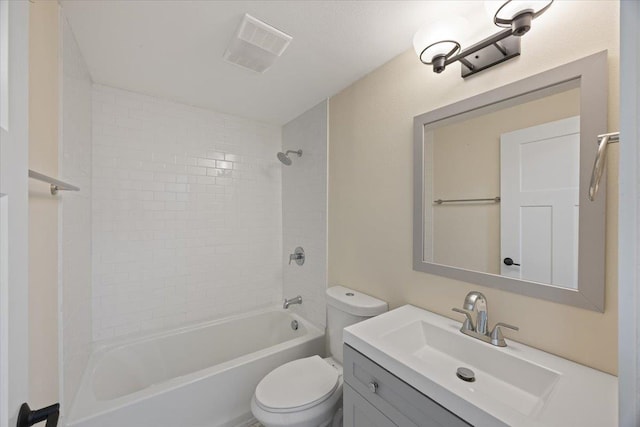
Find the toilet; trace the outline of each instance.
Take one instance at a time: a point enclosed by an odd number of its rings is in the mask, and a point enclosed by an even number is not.
[[[323,358],[317,355],[288,362],[275,369],[265,376],[256,387],[251,403],[251,410],[256,419],[266,427],[312,427],[341,426],[342,393],[343,385],[343,328],[386,312],[388,308],[387,303],[365,294],[340,286],[327,288],[327,332],[331,357]]]

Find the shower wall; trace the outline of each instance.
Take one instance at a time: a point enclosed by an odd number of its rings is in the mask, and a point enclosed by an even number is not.
[[[299,294],[303,296],[303,304],[291,306],[291,309],[321,327],[325,327],[325,292],[327,285],[327,144],[328,103],[324,101],[283,126],[283,138],[282,145],[284,150],[303,150],[302,158],[290,153],[293,163],[289,166],[282,166],[283,182],[283,225],[284,295],[289,299]],[[288,264],[289,255],[298,245],[305,249],[306,261],[302,267],[294,263]]]
[[[281,165],[274,156],[281,148],[281,128],[110,87],[93,85],[93,339],[98,340],[145,330],[174,327],[187,322],[224,316],[278,303],[282,295],[282,228]]]
[[[66,18],[62,15],[60,19],[61,42],[60,53],[62,79],[61,90],[61,104],[62,110],[59,153],[59,174],[61,179],[80,187],[80,192],[62,192],[56,197],[59,201],[59,294],[61,311],[59,320],[60,370],[60,396],[64,415],[69,408],[76,393],[90,354],[92,337],[91,292],[91,186],[91,80],[88,70]]]

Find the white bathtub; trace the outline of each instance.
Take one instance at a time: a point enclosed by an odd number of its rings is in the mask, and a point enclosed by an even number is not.
[[[76,398],[66,422],[68,427],[201,427],[238,426],[252,419],[250,412],[250,401],[257,383],[268,373],[279,365],[298,358],[324,353],[324,333],[304,320],[280,308],[252,313],[180,329],[112,343],[98,348],[91,356]],[[292,319],[300,325],[296,331],[291,328]]]

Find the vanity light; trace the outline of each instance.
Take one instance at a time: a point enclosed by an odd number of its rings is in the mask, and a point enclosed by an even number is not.
[[[456,17],[448,20],[446,25],[442,24],[430,24],[423,27],[416,32],[413,42],[415,51],[423,64],[433,66],[433,71],[440,74],[449,64],[459,61],[462,68],[461,73],[464,78],[505,61],[520,55],[520,37],[529,31],[531,27],[532,20],[544,13],[550,7],[554,0],[508,0],[495,9],[495,1],[488,1],[484,4],[488,10],[495,10],[493,17],[494,24],[505,29],[461,51],[461,46],[451,34],[457,29],[465,28],[464,20]]]
[[[531,29],[531,21],[546,11],[552,4],[554,0],[508,0],[498,8],[493,17],[493,21],[496,26],[506,28],[511,28],[512,34],[516,36],[522,36]]]
[[[459,35],[457,32],[466,27],[468,23],[464,18],[458,17],[454,17],[445,22],[442,21],[426,25],[419,29],[414,36],[413,41],[414,48],[421,62],[426,65],[432,65],[435,73],[441,73],[445,68],[445,61],[457,54],[461,49],[460,43],[456,41]]]

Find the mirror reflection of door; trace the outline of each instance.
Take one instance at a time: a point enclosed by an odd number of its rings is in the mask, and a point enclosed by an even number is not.
[[[502,256],[501,243],[502,225],[501,202],[494,199],[501,194],[501,164],[500,141],[501,135],[553,122],[580,115],[580,89],[572,82],[496,104],[458,116],[453,116],[425,127],[423,135],[423,194],[424,200],[423,261],[464,269],[520,279],[521,270],[514,269],[519,262],[520,253]],[[507,257],[513,258],[513,267],[505,271],[503,261]],[[451,200],[447,203],[437,204],[438,199]],[[541,172],[543,181],[552,178]],[[579,152],[572,162],[579,163]],[[520,216],[520,209],[513,211]]]
[[[580,120],[578,116],[502,134],[500,139],[501,147],[501,232],[501,274],[505,276],[577,289],[577,263],[578,241]]]

